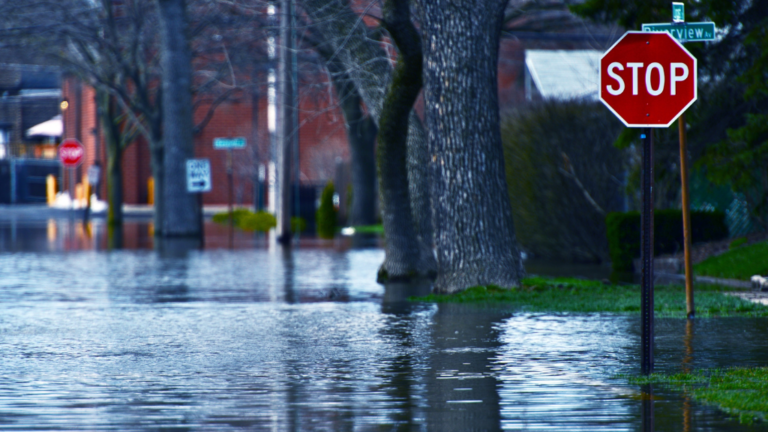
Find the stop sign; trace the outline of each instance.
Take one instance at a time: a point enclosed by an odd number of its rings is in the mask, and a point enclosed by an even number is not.
[[[627,127],[667,127],[697,99],[697,61],[681,44],[667,33],[635,32],[628,32],[600,58],[600,99]]]
[[[76,167],[81,164],[84,154],[84,147],[77,139],[66,139],[59,145],[58,154],[60,160],[65,167],[69,167],[71,168]]]

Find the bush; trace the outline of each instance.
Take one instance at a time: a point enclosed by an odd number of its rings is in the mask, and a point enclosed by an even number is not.
[[[321,196],[319,208],[318,208],[316,213],[317,229],[317,233],[320,238],[329,239],[333,239],[335,235],[337,223],[337,211],[334,206],[333,202],[333,198],[335,191],[333,182],[329,182],[324,188]]]
[[[301,217],[295,216],[291,218],[291,231],[295,234],[299,234],[305,230],[306,230],[307,226],[306,220]]]
[[[245,231],[258,231],[267,232],[272,228],[276,227],[276,220],[275,216],[264,211],[260,211],[255,213],[249,212],[249,214],[241,218],[237,226]]]
[[[640,257],[641,229],[641,216],[639,212],[614,212],[607,215],[605,225],[612,264],[614,271],[633,271],[633,260]],[[682,251],[684,247],[684,239],[682,223],[682,211],[677,209],[655,210],[654,215],[654,255],[658,255]],[[691,211],[691,239],[692,243],[721,240],[727,237],[728,231],[725,221],[725,216],[723,212]]]
[[[605,226],[605,216],[607,212],[623,210],[624,151],[612,146],[622,128],[621,124],[601,103],[582,101],[545,101],[508,114],[503,121],[502,134],[508,186],[517,238],[525,250],[535,256],[554,260],[576,262],[596,262],[607,261],[609,257]]]
[[[245,231],[259,231],[266,232],[276,226],[276,219],[272,214],[262,211],[255,213],[246,209],[235,209],[232,214],[234,225],[239,228]],[[224,224],[229,224],[229,212],[222,212],[214,215],[212,219],[215,223]]]

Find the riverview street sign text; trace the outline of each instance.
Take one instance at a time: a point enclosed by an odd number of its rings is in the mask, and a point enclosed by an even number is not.
[[[599,98],[627,127],[667,127],[697,99],[697,61],[681,44],[666,33],[636,32],[628,32],[603,55],[600,61],[599,88]]]
[[[695,23],[681,23],[677,24],[673,23],[642,24],[642,32],[664,32],[669,34],[676,39],[682,42],[695,42],[715,40],[715,24],[712,22],[699,22]]]
[[[215,149],[238,149],[246,147],[246,139],[243,137],[238,137],[236,138],[215,138],[213,143]]]
[[[187,187],[187,191],[191,193],[208,192],[211,190],[211,171],[209,159],[190,159],[186,161]]]

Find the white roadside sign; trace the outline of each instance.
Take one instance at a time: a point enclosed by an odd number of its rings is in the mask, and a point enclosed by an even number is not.
[[[187,191],[191,193],[208,192],[210,191],[212,187],[210,161],[207,159],[190,159],[186,161],[187,184]]]

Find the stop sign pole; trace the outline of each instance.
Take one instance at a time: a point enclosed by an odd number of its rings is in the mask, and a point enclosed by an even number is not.
[[[650,374],[654,368],[653,349],[654,330],[653,232],[654,220],[653,197],[653,128],[670,126],[697,98],[697,60],[677,41],[667,33],[627,32],[600,59],[600,100],[628,127],[643,128],[641,136],[643,143],[642,178],[641,253],[642,270],[641,289],[641,368],[642,374]]]
[[[66,139],[59,145],[58,152],[59,159],[65,168],[69,168],[70,176],[70,193],[72,205],[74,208],[74,192],[75,174],[75,170],[82,162],[84,154],[84,148],[78,139]]]

